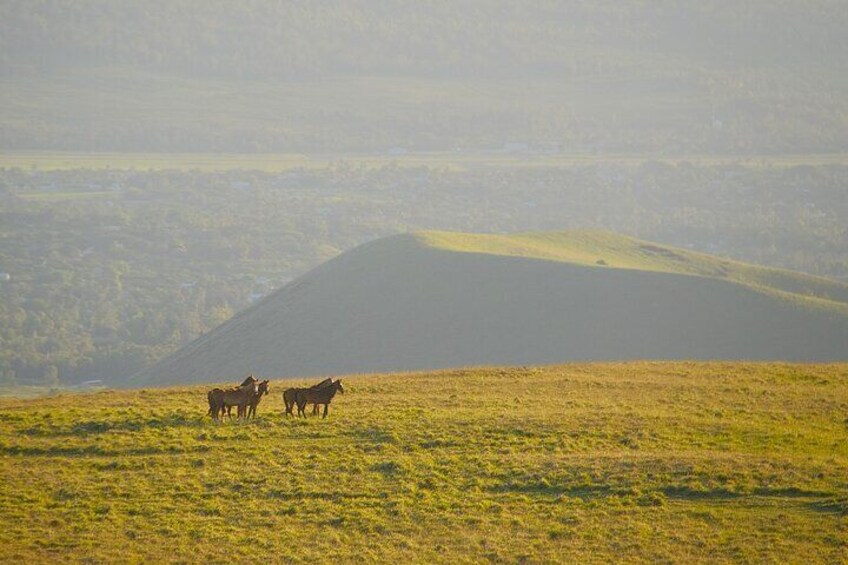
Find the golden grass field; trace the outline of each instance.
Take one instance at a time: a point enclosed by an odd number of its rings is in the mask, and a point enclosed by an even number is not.
[[[848,556],[848,364],[808,365],[750,363],[632,362],[529,368],[486,368],[410,374],[343,377],[346,394],[335,397],[328,419],[285,420],[280,393],[294,381],[274,381],[255,422],[217,424],[206,416],[205,386],[67,394],[38,399],[0,399],[0,561],[21,563],[202,562],[445,562],[842,563]]]

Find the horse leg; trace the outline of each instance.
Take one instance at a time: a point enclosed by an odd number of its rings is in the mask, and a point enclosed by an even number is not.
[[[313,405],[313,416],[317,416],[319,412],[319,405],[320,404],[316,403],[314,404]]]
[[[329,402],[324,404],[324,408],[323,417],[321,417],[325,419],[327,417],[329,405]]]

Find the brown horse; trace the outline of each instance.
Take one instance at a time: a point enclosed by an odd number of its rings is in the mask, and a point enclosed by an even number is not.
[[[303,389],[297,392],[296,397],[298,408],[298,415],[306,416],[304,408],[308,403],[323,404],[324,406],[323,418],[327,417],[329,405],[331,401],[337,392],[345,393],[340,380],[339,379],[324,387],[318,388]]]
[[[215,421],[219,421],[219,412],[222,417],[225,407],[234,405],[238,407],[238,417],[241,418],[246,414],[247,406],[251,399],[256,395],[258,389],[255,380],[241,386],[227,389],[223,389],[217,388],[210,391],[207,396],[210,406],[209,413]]]
[[[257,386],[257,392],[249,402],[248,412],[247,415],[247,419],[250,419],[251,417],[255,418],[256,413],[256,409],[260,401],[262,396],[269,394],[269,380],[266,379],[260,382]]]
[[[221,405],[220,410],[221,418],[223,418],[225,412],[229,419],[232,420],[231,410],[234,405]],[[253,374],[249,374],[242,382],[239,386],[240,387],[253,383],[258,385],[258,381]],[[242,414],[237,411],[237,417],[241,419]],[[223,390],[221,389],[212,389],[215,390]]]
[[[285,390],[283,395],[284,403],[286,408],[285,413],[287,417],[290,415],[294,416],[292,411],[297,399],[297,395],[299,391],[308,390],[305,388],[290,388]],[[319,383],[307,388],[312,389],[318,389],[328,386],[333,383],[332,378],[327,378]],[[313,408],[313,413],[317,412],[317,404]]]

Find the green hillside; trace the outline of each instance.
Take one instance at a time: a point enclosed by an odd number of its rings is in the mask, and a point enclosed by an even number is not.
[[[848,285],[828,279],[789,271],[757,266],[701,253],[598,230],[571,230],[562,232],[513,234],[503,235],[428,231],[415,235],[424,245],[448,251],[541,259],[578,265],[657,272],[709,277],[728,280],[785,297],[792,296],[807,305],[817,305],[848,313]]]
[[[797,273],[757,267],[610,233],[578,230],[574,231],[503,236],[432,232],[388,237],[364,244],[317,267],[156,364],[133,376],[127,383],[133,386],[209,381],[214,376],[252,371],[281,377],[364,372],[385,372],[485,365],[547,364],[581,360],[670,359],[733,359],[809,361],[845,360],[848,341],[848,285]]]
[[[59,396],[32,400],[0,400],[0,543],[3,562],[370,562],[645,562],[728,563],[732,562],[837,563],[846,560],[848,448],[845,444],[848,366],[729,363],[636,363],[531,368],[455,370],[435,373],[344,377],[345,394],[334,399],[329,419],[285,420],[279,393],[290,382],[274,382],[255,423],[215,425],[204,415],[206,386]]]

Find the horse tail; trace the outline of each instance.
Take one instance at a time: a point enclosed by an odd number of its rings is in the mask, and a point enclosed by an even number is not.
[[[210,416],[215,417],[219,407],[215,401],[215,389],[208,391],[207,395],[207,399],[209,404],[209,409],[206,415]]]

